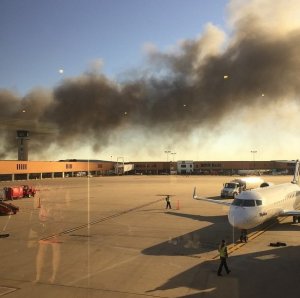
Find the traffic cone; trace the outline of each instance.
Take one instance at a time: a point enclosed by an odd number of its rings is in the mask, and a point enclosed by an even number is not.
[[[180,209],[179,206],[179,200],[177,200],[177,208],[175,209],[179,210]]]
[[[37,208],[41,208],[41,201],[39,196],[38,200],[38,204]]]

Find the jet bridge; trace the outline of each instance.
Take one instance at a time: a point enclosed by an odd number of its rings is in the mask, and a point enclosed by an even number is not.
[[[124,158],[122,157],[118,157],[117,159],[117,163],[115,165],[115,174],[118,175],[122,175],[134,169],[134,164],[126,163],[124,162]]]

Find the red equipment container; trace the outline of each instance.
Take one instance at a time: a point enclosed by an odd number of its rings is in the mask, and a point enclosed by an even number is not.
[[[35,195],[36,191],[33,187],[29,187],[28,185],[22,185],[24,186],[20,186],[8,187],[5,188],[4,187],[6,200],[10,200],[28,197],[31,197]]]
[[[18,186],[20,187],[6,187],[5,190],[6,194],[6,198],[7,200],[11,200],[21,198],[23,198],[23,186]]]

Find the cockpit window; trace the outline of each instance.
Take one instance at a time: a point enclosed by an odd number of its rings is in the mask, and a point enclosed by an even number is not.
[[[247,207],[251,207],[255,206],[255,201],[253,200],[246,200],[238,199],[239,198],[235,199],[234,200],[232,204],[232,205],[237,206]],[[259,201],[258,199],[257,201]]]
[[[251,207],[255,206],[255,201],[253,200],[244,200],[244,202],[243,206],[246,207]]]
[[[233,200],[232,205],[237,206],[242,206],[243,202],[243,200],[239,199],[234,199],[234,202]]]
[[[262,201],[261,200],[257,200],[255,201],[257,206],[261,206],[262,205]]]

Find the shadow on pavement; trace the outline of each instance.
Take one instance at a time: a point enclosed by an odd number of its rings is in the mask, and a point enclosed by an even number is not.
[[[216,236],[216,231],[220,226],[220,233],[226,238],[228,238],[228,243],[230,243],[230,239],[232,239],[232,227],[229,225],[228,220],[226,215],[218,216],[209,216],[195,215],[169,211],[165,214],[172,216],[182,217],[204,222],[213,223],[210,225],[205,227],[180,236],[179,237],[171,238],[167,241],[161,243],[157,245],[145,249],[141,252],[146,255],[192,255],[214,250],[217,249],[219,240]],[[223,233],[224,229],[227,230],[225,234]]]
[[[284,297],[298,297],[300,288],[299,280],[300,246],[270,248],[265,251],[229,257],[228,264],[232,271],[229,276],[225,274],[221,277],[217,276],[218,260],[213,260],[205,261],[173,277],[159,287],[148,292],[163,291],[184,287],[189,288],[193,291],[197,290],[197,293],[178,297],[199,297],[240,297],[244,298],[263,297],[281,298]]]

